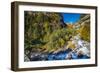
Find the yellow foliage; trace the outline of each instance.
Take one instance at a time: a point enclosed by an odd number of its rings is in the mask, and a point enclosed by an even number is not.
[[[63,39],[58,40],[60,41],[61,46],[64,46],[65,42]]]
[[[68,48],[73,49],[77,48],[76,47],[74,43],[71,42],[73,41],[68,41],[67,49]]]
[[[90,41],[90,24],[84,24],[80,29],[80,35],[82,39],[86,41]]]
[[[67,28],[72,29],[73,29],[73,25],[69,24],[67,24]]]

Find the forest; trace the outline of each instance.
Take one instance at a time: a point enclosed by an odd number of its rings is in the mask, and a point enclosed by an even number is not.
[[[39,12],[25,11],[24,14],[24,28],[25,26],[24,36],[25,40],[24,38],[24,61],[37,61],[54,60],[59,60],[76,59],[86,59],[90,58],[90,15],[88,14],[80,14],[80,18],[77,22],[73,24],[69,23],[65,23],[63,19],[62,13],[46,12]]]

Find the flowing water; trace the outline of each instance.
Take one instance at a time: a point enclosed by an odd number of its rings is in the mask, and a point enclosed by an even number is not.
[[[80,37],[76,36],[73,38],[72,37],[72,42],[75,43],[76,47],[77,48],[75,50],[70,49],[72,48],[67,48],[67,50],[65,46],[64,48],[66,49],[61,48],[64,50],[61,50],[55,53],[56,52],[46,53],[34,52],[30,54],[30,61],[40,61],[44,60],[42,61],[49,60],[47,61],[52,60],[63,60],[76,59],[89,59],[90,57],[90,52],[89,43],[78,38]]]

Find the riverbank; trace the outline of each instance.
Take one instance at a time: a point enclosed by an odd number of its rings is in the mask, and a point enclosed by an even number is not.
[[[47,61],[52,60],[64,60],[79,59],[89,59],[90,57],[90,46],[89,42],[83,41],[85,40],[80,39],[79,35],[72,37],[69,41],[68,40],[66,45],[65,43],[65,46],[55,51],[49,52],[45,52],[33,51],[29,52],[26,56],[25,54],[25,61],[44,61],[49,60]]]

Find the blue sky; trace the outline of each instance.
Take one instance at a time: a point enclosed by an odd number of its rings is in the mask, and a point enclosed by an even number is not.
[[[62,13],[63,19],[65,24],[66,23],[76,23],[80,18],[80,14],[76,13]]]

